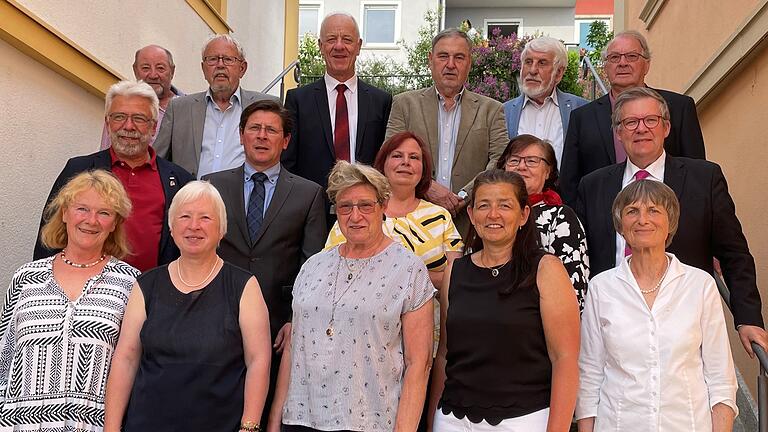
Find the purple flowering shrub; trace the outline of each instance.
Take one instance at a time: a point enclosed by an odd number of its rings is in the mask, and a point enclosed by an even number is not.
[[[508,37],[502,36],[499,28],[494,28],[490,39],[472,49],[472,58],[473,64],[466,86],[469,90],[503,102],[518,95],[517,80],[521,67],[520,55],[524,46],[532,37],[528,36],[518,37],[515,33]]]

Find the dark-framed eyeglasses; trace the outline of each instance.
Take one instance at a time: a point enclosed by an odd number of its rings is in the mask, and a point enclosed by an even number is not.
[[[117,125],[122,125],[130,118],[134,125],[139,126],[144,126],[148,124],[153,120],[148,117],[141,114],[128,114],[120,112],[116,112],[114,113],[110,113],[107,117],[110,122]]]
[[[620,62],[623,56],[627,62],[632,63],[637,62],[640,58],[647,59],[645,55],[635,52],[630,52],[626,53],[612,53],[607,55],[606,58],[607,61],[615,64]]]
[[[336,204],[336,213],[342,215],[347,215],[352,213],[354,207],[357,207],[360,212],[364,214],[370,214],[374,212],[375,206],[379,201],[366,200],[362,200],[355,203],[353,202],[340,202]]]
[[[206,65],[213,66],[218,64],[220,59],[225,66],[231,66],[242,60],[238,57],[217,55],[219,56],[203,56],[203,60]]]
[[[642,121],[646,128],[651,129],[656,128],[663,119],[663,117],[656,115],[649,115],[642,118],[630,117],[621,120],[620,125],[625,129],[629,131],[633,131],[637,129],[641,121]]]
[[[536,156],[528,156],[524,157],[517,155],[512,155],[507,158],[505,165],[508,167],[517,167],[521,162],[525,164],[526,167],[530,168],[534,168],[539,166],[543,162],[549,165],[549,162],[544,158]]]

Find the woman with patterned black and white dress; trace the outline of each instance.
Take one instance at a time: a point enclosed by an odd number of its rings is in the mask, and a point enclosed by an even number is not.
[[[13,276],[0,317],[0,431],[63,431],[82,432],[103,431],[105,384],[128,298],[139,271],[119,259],[129,253],[123,223],[131,209],[131,203],[120,181],[107,171],[97,170],[78,174],[64,186],[46,209],[46,223],[41,231],[42,242],[48,247],[63,250],[55,255],[23,265]]]

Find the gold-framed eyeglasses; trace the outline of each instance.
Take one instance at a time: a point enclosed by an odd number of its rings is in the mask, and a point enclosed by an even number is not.
[[[366,214],[370,214],[374,212],[375,206],[379,201],[362,200],[355,203],[353,202],[340,202],[336,204],[336,213],[342,215],[347,215],[352,213],[354,207],[357,207],[360,213]]]
[[[539,167],[542,162],[549,164],[549,162],[544,158],[536,156],[528,156],[524,157],[517,155],[512,155],[507,158],[505,165],[508,167],[517,167],[521,162],[525,164],[526,167],[531,168]]]
[[[630,117],[621,120],[620,123],[623,128],[627,130],[632,131],[636,130],[639,126],[640,122],[642,121],[646,128],[651,129],[655,128],[664,119],[658,115],[649,115],[642,118]]]
[[[231,66],[242,60],[238,57],[230,56],[221,56],[223,55],[214,56],[203,56],[203,60],[206,65],[213,66],[217,65],[220,59],[225,66]]]
[[[271,126],[266,126],[259,124],[253,124],[247,126],[246,131],[254,133],[258,135],[263,131],[265,131],[267,135],[272,136],[276,136],[282,133],[283,131],[275,128]]]
[[[623,56],[627,62],[632,63],[637,62],[640,58],[647,59],[645,55],[635,52],[630,52],[626,53],[612,53],[607,55],[606,58],[607,61],[615,64],[620,62]]]
[[[148,117],[141,114],[128,114],[120,112],[116,112],[114,113],[110,113],[107,117],[110,122],[117,125],[122,125],[130,118],[134,125],[139,126],[144,126],[148,124],[152,119]]]

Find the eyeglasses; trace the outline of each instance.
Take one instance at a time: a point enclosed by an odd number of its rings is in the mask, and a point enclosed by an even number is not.
[[[356,203],[348,202],[341,202],[336,205],[336,213],[342,215],[347,215],[352,213],[354,207],[357,207],[360,212],[364,214],[370,214],[374,212],[375,206],[378,202],[378,201],[363,200]]]
[[[203,59],[204,63],[210,66],[218,65],[220,59],[225,66],[232,66],[237,62],[242,60],[238,57],[230,56],[224,56],[218,55],[220,56],[204,56]]]
[[[258,135],[264,130],[268,136],[276,136],[284,132],[275,128],[271,126],[264,126],[260,124],[254,124],[247,127],[246,130],[254,133]]]
[[[632,117],[626,118],[620,121],[621,126],[625,129],[630,131],[634,131],[638,128],[641,120],[647,129],[652,129],[659,125],[659,124],[663,118],[658,115],[649,115],[642,118],[638,118]]]
[[[615,53],[606,55],[606,60],[611,63],[619,63],[624,56],[627,62],[632,63],[636,62],[641,58],[648,59],[645,55],[635,52],[630,52],[626,53]]]
[[[522,162],[524,162],[525,166],[529,168],[534,168],[539,166],[543,162],[549,164],[547,160],[541,157],[535,156],[529,156],[523,157],[516,155],[511,155],[507,160],[505,165],[509,167],[516,167]]]
[[[125,123],[129,117],[136,126],[144,126],[148,124],[152,119],[140,114],[133,114],[129,115],[125,113],[118,112],[114,113],[111,113],[107,116],[110,122],[121,125]]]

